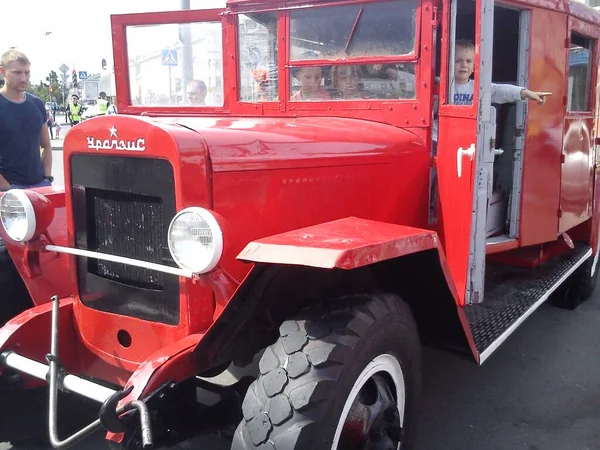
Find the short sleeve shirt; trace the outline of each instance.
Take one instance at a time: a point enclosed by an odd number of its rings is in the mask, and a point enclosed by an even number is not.
[[[13,102],[0,94],[0,173],[10,184],[29,185],[37,184],[43,182],[44,172],[41,157],[40,139],[42,126],[47,122],[47,115],[43,101],[39,97],[26,93],[25,101],[19,102]]]

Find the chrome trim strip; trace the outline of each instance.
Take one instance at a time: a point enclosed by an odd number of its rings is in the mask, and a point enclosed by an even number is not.
[[[175,268],[159,264],[108,254],[73,248],[51,245],[46,245],[46,251],[53,252],[62,253],[108,261],[144,268],[170,274],[189,278],[193,278],[194,276],[193,272],[179,268]]]
[[[549,297],[571,274],[592,255],[592,249],[590,248],[581,258],[578,262],[571,267],[553,286],[520,317],[495,341],[479,355],[479,364],[482,364],[506,339],[517,329],[519,325],[533,313],[540,305],[546,301]]]

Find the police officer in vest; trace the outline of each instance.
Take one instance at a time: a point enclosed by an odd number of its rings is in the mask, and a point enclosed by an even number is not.
[[[99,94],[99,98],[97,101],[97,109],[98,115],[106,115],[108,109],[109,103],[109,102],[106,98],[106,93],[104,92],[100,92]]]
[[[72,126],[80,123],[81,119],[82,109],[82,105],[78,103],[79,97],[75,94],[71,96],[72,101],[67,107],[66,114]]]

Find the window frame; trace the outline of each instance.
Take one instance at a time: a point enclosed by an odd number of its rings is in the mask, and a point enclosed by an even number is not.
[[[593,115],[596,108],[596,89],[598,66],[598,41],[600,37],[600,30],[596,27],[572,16],[569,16],[568,25],[568,36],[565,45],[565,111],[567,116],[588,116]],[[569,77],[570,73],[569,60],[569,56],[573,33],[582,38],[590,41],[591,47],[589,74],[589,93],[587,109],[583,110],[573,110],[569,109]]]
[[[132,105],[131,96],[131,90],[127,40],[127,28],[139,26],[156,26],[170,24],[218,23],[221,28],[222,71],[223,80],[227,79],[227,74],[231,72],[234,61],[226,57],[228,48],[225,22],[221,13],[225,11],[222,7],[218,9],[170,11],[151,13],[142,13],[117,15],[111,17],[111,25],[113,37],[113,49],[115,56],[115,76],[117,100],[117,107],[120,114],[146,115],[171,115],[177,113],[204,113],[221,114],[229,112],[230,104],[230,95],[223,86],[223,104],[219,106],[207,105],[203,106],[179,105]]]
[[[474,82],[473,101],[471,105],[459,105],[451,103],[450,94],[450,88],[452,83],[450,73],[454,71],[455,57],[455,48],[457,21],[457,14],[458,0],[443,0],[444,6],[442,17],[441,38],[441,59],[438,108],[438,114],[456,117],[463,117],[472,118],[477,117],[479,97],[480,75],[474,77]],[[475,47],[474,64],[475,72],[477,75],[480,62],[480,49],[478,40],[479,36],[476,31],[474,42]]]
[[[235,78],[236,88],[234,94],[235,99],[234,102],[241,110],[257,111],[259,107],[262,110],[279,110],[279,100],[250,101],[241,99],[241,82],[240,51],[239,20],[240,16],[252,13],[258,14],[263,13],[270,13],[275,12],[277,15],[276,41],[278,46],[277,53],[277,59],[276,63],[278,72],[281,71],[281,60],[282,54],[280,42],[283,42],[284,31],[282,29],[284,22],[282,15],[278,10],[264,10],[259,11],[247,11],[249,12],[239,11],[232,15],[232,20],[234,31],[234,37],[232,45],[236,55],[235,62]],[[278,87],[277,91],[279,99],[281,94],[280,92],[281,74],[279,72],[278,76]]]
[[[284,68],[279,87],[279,95],[287,111],[309,111],[313,114],[317,111],[348,110],[380,110],[393,112],[395,107],[399,114],[407,114],[414,115],[416,110],[412,105],[427,102],[432,88],[424,81],[429,79],[430,64],[422,64],[423,57],[421,49],[421,43],[430,41],[430,37],[433,33],[432,28],[422,30],[422,22],[428,22],[424,15],[425,10],[434,16],[426,0],[418,0],[415,12],[416,21],[414,51],[409,55],[354,57],[339,59],[332,58],[308,60],[291,60],[290,17],[293,10],[285,10],[283,14],[285,21],[285,46],[284,51],[279,53],[285,55]],[[415,67],[415,97],[411,99],[369,99],[306,101],[290,101],[291,73],[291,68],[342,65],[380,64],[399,63],[403,62],[414,63]],[[310,7],[317,9],[349,5],[360,3],[354,1],[330,3]],[[424,126],[430,122],[429,113],[420,121],[419,125]],[[361,4],[382,3],[382,0],[364,0]],[[410,125],[412,121],[405,121],[404,125]],[[384,2],[393,2],[402,0],[387,0]]]

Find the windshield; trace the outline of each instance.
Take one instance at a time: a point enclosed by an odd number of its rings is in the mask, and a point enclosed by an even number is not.
[[[416,73],[417,11],[419,0],[397,0],[388,2],[338,6],[290,11],[290,101],[301,101],[411,99],[416,97]],[[296,61],[335,59],[334,64],[310,66],[305,64],[294,67]],[[378,58],[386,63],[349,64],[356,58]]]
[[[206,22],[204,23],[168,24],[137,26],[127,26],[127,51],[129,63],[129,79],[132,106],[223,106],[223,75],[222,30],[220,22]]]
[[[417,0],[402,0],[383,3],[374,3],[359,5],[350,5],[292,11],[290,15],[290,46],[291,60],[379,56],[406,55],[413,53],[415,48]]]

